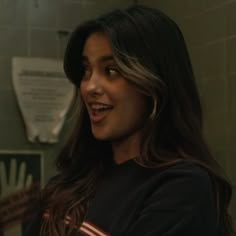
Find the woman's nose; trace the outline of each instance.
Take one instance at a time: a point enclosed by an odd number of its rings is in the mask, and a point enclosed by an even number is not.
[[[92,95],[98,94],[97,95],[104,93],[103,92],[101,81],[101,77],[96,73],[92,73],[87,83],[86,89],[88,94]]]

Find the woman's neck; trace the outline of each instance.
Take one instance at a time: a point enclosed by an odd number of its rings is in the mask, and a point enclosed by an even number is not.
[[[123,139],[117,140],[112,142],[113,155],[114,161],[118,164],[120,164],[126,161],[134,158],[140,155],[140,149],[141,133],[142,132],[138,131],[136,132],[130,136],[122,138]]]

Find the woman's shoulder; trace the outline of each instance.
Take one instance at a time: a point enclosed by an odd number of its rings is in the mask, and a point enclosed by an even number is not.
[[[167,173],[172,172],[189,172],[205,176],[206,174],[208,177],[208,172],[206,167],[203,165],[197,162],[189,160],[181,160],[177,161],[173,164],[169,165],[165,168],[166,167],[162,168],[164,174],[166,171]]]
[[[180,177],[190,179],[197,182],[207,184],[211,183],[211,176],[208,169],[202,165],[199,164],[195,162],[186,160],[181,160],[174,164],[162,169],[159,174],[160,177],[162,178],[167,177],[171,179],[171,177],[177,178]]]
[[[132,232],[142,232],[144,224],[148,224],[153,223],[152,228],[156,236],[165,233],[169,235],[219,235],[218,228],[217,219],[217,210],[214,189],[211,177],[206,168],[190,161],[181,161],[168,167],[163,168],[154,172],[151,179],[152,183],[148,189],[148,193],[145,198],[142,210],[140,212],[140,220],[133,228]],[[130,234],[134,236],[138,234]]]
[[[162,195],[166,195],[168,199],[168,197],[172,198],[171,195],[175,195],[176,199],[187,201],[186,200],[196,201],[196,203],[205,202],[214,202],[214,187],[211,175],[206,168],[194,162],[188,161],[183,160],[166,168],[164,168],[159,172],[157,174],[154,178],[156,178],[155,182],[156,188],[154,188],[153,197]]]

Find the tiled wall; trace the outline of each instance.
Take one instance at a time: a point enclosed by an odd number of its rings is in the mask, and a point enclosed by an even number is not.
[[[214,154],[226,170],[232,180],[236,186],[236,92],[236,0],[144,0],[138,2],[158,7],[175,19],[182,29],[190,51],[205,113],[205,134]],[[11,57],[16,56],[62,58],[67,39],[58,35],[58,30],[71,30],[76,25],[92,16],[97,15],[112,8],[126,6],[133,2],[126,0],[0,0],[0,150],[42,150],[45,155],[45,180],[54,172],[53,161],[61,145],[64,135],[61,135],[61,142],[55,145],[31,144],[27,141],[22,120],[16,101],[12,86],[11,69]],[[232,206],[232,211],[236,220],[236,202],[235,197]],[[64,130],[71,125],[67,121]]]
[[[53,161],[58,152],[65,137],[62,133],[60,142],[54,145],[32,144],[27,141],[22,118],[17,105],[15,96],[12,85],[11,66],[11,60],[13,56],[53,58],[62,58],[65,46],[67,41],[67,37],[60,36],[57,31],[61,30],[70,31],[78,24],[87,19],[102,13],[116,7],[124,7],[133,2],[130,0],[0,0],[0,150],[17,151],[43,151],[45,158],[45,166],[44,175],[45,181],[54,173],[54,166]],[[64,132],[70,125],[70,120],[65,123]]]
[[[235,186],[236,186],[236,0],[144,0],[139,2],[153,7],[157,7],[165,12],[176,21],[183,31],[190,53],[202,100],[203,105],[205,125],[204,128],[207,140],[215,156],[223,166]],[[236,223],[236,188],[231,206],[232,212]]]

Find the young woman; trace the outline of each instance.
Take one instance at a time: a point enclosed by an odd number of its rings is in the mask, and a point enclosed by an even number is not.
[[[189,57],[183,37],[179,28],[171,19],[158,10],[136,5],[124,10],[116,10],[108,14],[80,25],[73,33],[69,41],[64,60],[65,71],[69,79],[78,87],[81,103],[77,127],[56,161],[61,174],[51,181],[45,189],[43,197],[43,210],[40,229],[41,235],[54,236],[64,235],[127,236],[224,236],[234,235],[228,211],[231,195],[231,187],[223,175],[221,169],[210,153],[202,135],[202,116],[199,98]]]

